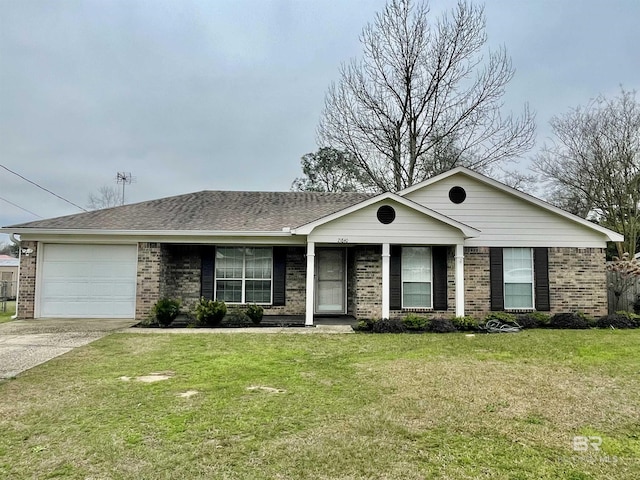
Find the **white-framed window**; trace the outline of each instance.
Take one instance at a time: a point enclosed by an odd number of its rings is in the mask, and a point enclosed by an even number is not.
[[[534,283],[533,252],[532,248],[503,248],[504,299],[504,306],[505,310],[512,309],[534,309]]]
[[[431,247],[403,246],[401,256],[402,300],[402,308],[432,308],[432,254]]]
[[[231,304],[235,303],[242,304],[250,303],[263,304],[272,304],[272,296],[273,251],[271,247],[252,247],[222,246],[216,248],[215,271],[215,298]]]

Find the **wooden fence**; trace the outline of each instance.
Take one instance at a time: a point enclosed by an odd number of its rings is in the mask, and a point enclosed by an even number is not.
[[[634,310],[634,304],[636,301],[640,301],[640,278],[637,278],[635,282],[628,289],[625,294],[621,295],[617,300],[613,289],[610,284],[615,280],[616,273],[608,271],[607,274],[608,296],[608,305],[609,313],[622,310],[633,312]]]

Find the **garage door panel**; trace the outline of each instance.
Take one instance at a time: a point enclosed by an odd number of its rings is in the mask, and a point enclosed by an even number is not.
[[[40,317],[134,318],[135,313],[135,305],[137,262],[137,250],[135,245],[79,245],[45,244],[43,250],[43,258],[40,293]]]

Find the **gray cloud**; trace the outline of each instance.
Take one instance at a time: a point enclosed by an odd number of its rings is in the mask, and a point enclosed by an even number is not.
[[[154,1],[65,1],[24,0],[0,2],[0,162],[83,206],[89,194],[104,184],[112,185],[117,171],[131,171],[138,181],[126,190],[129,202],[206,189],[286,190],[299,173],[299,158],[315,148],[315,130],[328,84],[337,78],[339,63],[361,54],[357,35],[383,6],[384,0],[337,2],[328,0]],[[486,11],[490,47],[505,45],[518,71],[505,98],[505,108],[518,111],[526,101],[537,113],[541,139],[548,135],[548,119],[601,93],[616,94],[619,83],[630,89],[639,87],[640,67],[636,50],[640,37],[635,22],[640,16],[640,4],[634,0],[517,2],[505,0],[487,0]],[[75,209],[0,169],[0,195],[44,217],[77,213]],[[0,201],[0,225],[29,221],[34,217]],[[452,4],[442,0],[431,2],[435,15]]]

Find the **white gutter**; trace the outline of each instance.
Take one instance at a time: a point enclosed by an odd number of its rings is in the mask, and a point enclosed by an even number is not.
[[[279,237],[290,237],[293,233],[286,231],[226,231],[198,230],[120,230],[98,229],[71,229],[49,228],[1,227],[0,232],[5,232],[11,235],[15,234],[58,235],[92,235],[135,236],[224,236],[235,237],[239,236],[252,237],[256,236]]]

